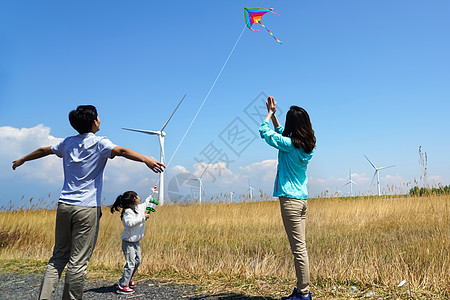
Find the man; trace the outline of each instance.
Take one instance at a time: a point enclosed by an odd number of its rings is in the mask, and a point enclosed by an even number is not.
[[[26,162],[54,154],[63,159],[64,183],[58,203],[55,233],[55,243],[53,254],[48,263],[40,289],[39,299],[51,299],[52,295],[66,265],[68,264],[63,294],[63,299],[82,299],[83,289],[87,266],[96,244],[101,213],[101,197],[103,181],[103,175],[107,160],[119,156],[132,160],[145,163],[155,173],[163,172],[165,167],[162,163],[127,148],[123,148],[112,143],[108,138],[94,135],[99,131],[100,123],[96,108],[91,105],[83,105],[70,112],[69,117],[70,124],[79,134],[65,139],[56,146],[42,147],[19,159],[14,161],[12,166],[14,170]]]

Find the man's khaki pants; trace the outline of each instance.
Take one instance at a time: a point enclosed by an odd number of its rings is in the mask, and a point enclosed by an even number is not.
[[[279,197],[282,217],[284,225],[289,241],[292,252],[294,256],[294,262],[297,280],[297,291],[305,295],[309,293],[310,278],[309,263],[305,239],[305,221],[307,209],[307,200],[294,199],[283,197]]]
[[[53,254],[48,263],[41,286],[39,299],[52,299],[52,295],[66,265],[68,266],[65,277],[65,282],[62,300],[67,300],[82,299],[85,275],[87,266],[94,249],[97,238],[101,213],[100,207],[85,207],[58,203],[56,219],[55,238],[55,244]]]

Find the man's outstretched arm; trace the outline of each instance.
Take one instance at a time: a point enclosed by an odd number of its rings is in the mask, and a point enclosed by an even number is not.
[[[49,147],[42,147],[19,159],[14,161],[12,166],[13,170],[25,163],[27,161],[38,159],[46,156],[51,154],[55,154],[51,151],[51,146],[47,146]]]
[[[112,157],[119,156],[121,156],[126,158],[132,160],[140,162],[144,162],[150,169],[156,173],[160,173],[164,171],[165,165],[158,161],[152,158],[148,157],[128,148],[124,148],[119,146],[117,146],[113,148],[112,153]]]

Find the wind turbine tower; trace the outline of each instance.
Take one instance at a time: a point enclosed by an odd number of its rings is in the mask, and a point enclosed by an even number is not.
[[[375,180],[375,175],[377,178],[377,182],[378,196],[381,196],[380,183],[380,179],[379,172],[380,170],[392,167],[396,166],[395,165],[387,166],[378,168],[370,161],[368,157],[364,155],[369,162],[375,170],[375,172],[372,181],[371,186],[373,182],[374,178]]]
[[[143,133],[151,135],[157,135],[159,140],[160,146],[160,162],[164,164],[165,166],[166,162],[165,160],[164,143],[164,139],[166,135],[164,131],[169,122],[176,111],[186,96],[185,94],[171,114],[170,116],[159,131],[144,130],[124,128],[121,129],[132,131]],[[164,188],[165,188],[164,183],[165,172],[161,172],[160,175],[159,182],[158,187],[159,185],[159,201],[160,205],[164,205],[164,197],[165,193]]]
[[[249,189],[248,189],[250,200],[251,202],[252,200],[253,193],[252,195],[252,193],[254,189],[251,185],[250,182],[250,178],[248,179],[249,185]]]
[[[199,202],[201,205],[202,199],[202,191],[203,187],[202,182],[201,180],[207,169],[208,169],[209,165],[208,164],[200,176],[196,178],[189,177],[187,180],[195,180],[199,181]]]
[[[230,194],[230,203],[234,202],[233,201],[233,195],[235,194],[231,189],[231,184],[230,187],[230,191],[229,196]]]
[[[347,186],[345,185],[350,185],[350,196],[353,197],[352,185],[357,183],[354,183],[356,182],[352,181],[351,176],[351,170],[350,168],[349,175],[349,180],[341,187]]]

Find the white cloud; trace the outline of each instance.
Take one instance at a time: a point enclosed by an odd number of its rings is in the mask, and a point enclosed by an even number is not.
[[[32,146],[36,147],[43,146],[42,143],[45,143],[45,145],[55,145],[63,139],[54,137],[50,135],[50,128],[43,125],[44,124],[40,124],[32,128],[23,128],[19,129],[7,126],[0,127],[0,143],[8,142],[11,143],[10,147],[18,147],[18,149],[25,146]]]
[[[177,173],[175,174],[180,173],[188,173],[187,169],[185,167],[178,165],[177,165],[173,167],[168,170],[170,172]]]
[[[265,160],[260,162],[256,162],[246,166],[240,167],[234,171],[228,168],[224,162],[214,163],[216,164],[197,163],[192,166],[193,171],[189,172],[185,167],[179,166],[173,167],[167,175],[168,181],[179,174],[185,174],[184,177],[188,177],[191,175],[198,178],[204,172],[206,167],[208,167],[202,178],[202,182],[205,189],[210,195],[219,193],[228,194],[230,190],[234,191],[237,195],[247,193],[249,186],[249,179],[252,187],[257,191],[262,190],[266,193],[271,194],[273,188],[273,184],[276,172],[277,160]]]
[[[265,160],[260,162],[256,162],[244,167],[239,168],[241,176],[247,176],[253,179],[251,181],[261,181],[264,185],[269,183],[273,185],[274,180],[277,168],[277,160],[273,159],[274,160]]]
[[[104,186],[103,191],[109,193],[121,194],[122,193],[129,190],[135,190],[139,195],[145,196],[150,193],[150,189],[158,182],[159,175],[150,170],[145,164],[129,160],[122,157],[116,157],[113,159],[108,161],[104,175]]]
[[[118,185],[120,186],[132,182],[135,184],[138,184],[144,180],[144,182],[149,173],[154,173],[144,165],[144,164],[129,160],[122,157],[116,157],[109,160],[105,169],[105,173],[104,180],[109,182],[114,185]]]
[[[352,180],[358,184],[361,184],[370,183],[371,178],[368,177],[367,178],[365,173],[357,174],[359,173],[352,173]]]
[[[43,146],[53,146],[63,140],[50,135],[50,128],[40,124],[32,128],[25,128],[19,129],[7,126],[0,128],[0,157],[2,157],[0,165],[1,170],[0,177],[8,179],[29,181],[30,180],[37,181],[37,183],[48,184],[52,185],[56,184],[60,185],[62,178],[62,166],[57,157],[52,155],[38,160],[28,162],[18,168],[14,172],[12,169],[12,161],[22,157],[27,154]]]

